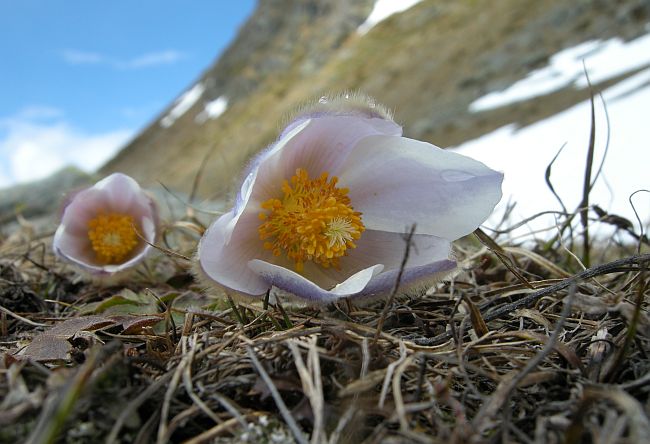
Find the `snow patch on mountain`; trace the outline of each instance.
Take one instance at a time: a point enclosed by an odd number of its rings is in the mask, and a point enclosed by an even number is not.
[[[583,71],[586,67],[591,83],[596,84],[640,68],[650,65],[650,33],[636,39],[626,42],[620,38],[587,41],[576,46],[562,50],[550,57],[548,66],[531,72],[523,79],[513,84],[505,90],[492,92],[474,101],[469,106],[470,112],[481,112],[548,94],[572,85],[578,88],[584,88],[589,85]]]
[[[365,22],[361,24],[357,30],[358,33],[362,35],[366,33],[380,22],[395,14],[409,9],[422,0],[376,0],[376,1],[372,10]]]
[[[160,125],[164,128],[168,128],[172,126],[174,122],[188,111],[202,96],[205,90],[205,86],[199,82],[179,97],[174,103],[174,105],[167,115],[160,120]]]
[[[561,207],[545,183],[545,170],[559,150],[564,147],[552,167],[551,181],[568,211],[574,211],[581,202],[584,173],[590,134],[591,108],[590,101],[584,101],[558,114],[521,129],[511,124],[452,149],[457,152],[476,158],[492,168],[504,172],[503,199],[486,225],[495,228],[500,222],[508,203],[517,203],[507,225],[548,210],[560,211]],[[598,98],[596,102],[596,151],[593,170],[594,176],[605,154],[605,147],[609,145],[602,172],[590,195],[590,203],[598,205],[609,213],[622,216],[633,222],[638,231],[635,213],[629,199],[635,191],[649,188],[647,167],[650,163],[650,151],[646,146],[648,122],[647,117],[650,110],[650,69],[647,69],[603,91],[604,105]],[[516,230],[515,235],[526,235],[534,230],[548,229],[549,236],[556,234],[554,216],[543,216]],[[641,220],[647,225],[650,220],[650,192],[639,192],[632,199]],[[601,225],[600,235],[606,235],[612,231]]]
[[[213,120],[218,118],[227,110],[228,104],[228,98],[222,95],[216,99],[205,103],[204,108],[196,117],[195,120],[197,123],[202,124],[211,119]]]

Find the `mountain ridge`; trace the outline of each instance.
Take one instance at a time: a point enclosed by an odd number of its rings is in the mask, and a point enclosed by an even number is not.
[[[200,97],[169,126],[160,125],[162,120],[174,107],[173,103],[101,170],[102,175],[120,170],[147,184],[158,182],[188,192],[199,169],[205,167],[198,194],[208,198],[223,197],[249,157],[274,140],[286,116],[300,104],[328,94],[349,90],[366,93],[395,111],[396,120],[404,125],[406,135],[445,147],[469,140],[512,122],[525,125],[558,112],[588,97],[589,91],[571,87],[531,100],[479,113],[469,113],[469,104],[486,93],[505,88],[547,62],[550,56],[562,49],[592,39],[602,39],[618,36],[629,40],[644,33],[650,18],[650,4],[641,0],[615,2],[580,0],[568,3],[563,1],[503,0],[485,8],[474,1],[426,0],[381,22],[364,35],[355,32],[371,11],[373,1],[330,1],[263,0],[223,55],[188,88],[204,85]],[[205,105],[224,97],[228,104],[218,118],[196,122]]]

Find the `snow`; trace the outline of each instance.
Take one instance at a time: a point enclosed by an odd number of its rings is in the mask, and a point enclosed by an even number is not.
[[[505,196],[486,225],[491,228],[497,225],[508,202],[517,202],[510,222],[515,223],[542,211],[562,209],[544,182],[545,169],[561,147],[566,145],[552,167],[551,182],[570,212],[580,204],[590,128],[590,101],[584,101],[554,116],[522,129],[509,125],[452,149],[475,158],[495,169],[505,173],[503,188]],[[611,139],[602,173],[591,194],[590,203],[598,205],[610,213],[622,216],[633,222],[637,231],[639,227],[628,199],[637,190],[650,188],[648,169],[650,162],[650,150],[647,145],[648,117],[650,110],[650,69],[647,69],[603,91],[603,97],[609,114]],[[596,152],[593,171],[594,175],[602,159],[607,140],[607,124],[603,103],[596,100]],[[633,201],[642,221],[647,224],[650,219],[650,193],[635,194]],[[554,217],[548,216],[537,219],[514,232],[520,236],[534,230],[555,226]],[[601,235],[606,235],[608,230],[601,230]],[[553,228],[550,235],[556,234]]]
[[[405,11],[421,1],[422,0],[376,0],[372,11],[364,23],[359,26],[357,32],[362,35],[368,32],[373,27],[382,21],[394,14]]]
[[[165,117],[161,118],[160,125],[165,128],[172,126],[175,121],[183,115],[200,99],[206,89],[203,84],[199,82],[187,91],[176,100],[174,106]]]
[[[596,84],[615,77],[650,65],[650,33],[633,40],[626,42],[619,38],[614,38],[607,40],[593,40],[561,51],[550,57],[548,66],[531,72],[527,77],[515,83],[503,91],[492,92],[472,102],[469,107],[470,112],[479,112],[500,107],[547,94],[569,86],[581,88],[588,86],[584,73],[583,60],[588,71],[591,83]]]
[[[228,105],[228,98],[222,95],[216,99],[206,103],[205,102],[204,109],[196,116],[195,121],[200,124],[204,123],[209,119],[216,119],[220,117],[227,109]]]

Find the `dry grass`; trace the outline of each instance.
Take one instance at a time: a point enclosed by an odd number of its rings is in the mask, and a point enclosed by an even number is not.
[[[477,233],[484,245],[470,238],[458,247],[463,271],[451,281],[414,296],[397,295],[392,302],[357,308],[352,300],[320,309],[298,309],[266,304],[236,304],[207,298],[187,275],[187,263],[177,255],[156,257],[124,286],[101,287],[84,281],[50,256],[48,238],[5,239],[0,265],[0,326],[3,356],[0,372],[0,441],[5,442],[248,442],[537,442],[642,442],[650,437],[648,414],[650,378],[647,268],[650,255],[637,253],[634,246],[611,247],[599,258],[597,245],[592,245],[592,261],[601,263],[583,271],[575,255],[558,246],[497,244],[481,231]],[[45,342],[45,347],[65,346],[59,359],[44,359],[34,347],[15,352],[46,337],[60,342]],[[177,229],[174,249],[186,254],[196,238]],[[84,314],[83,325],[68,321]]]

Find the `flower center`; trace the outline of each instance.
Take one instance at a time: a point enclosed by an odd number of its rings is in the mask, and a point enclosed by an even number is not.
[[[299,272],[303,270],[304,262],[310,260],[326,268],[339,266],[339,258],[347,254],[346,249],[356,247],[354,241],[359,239],[365,228],[361,220],[361,213],[355,212],[350,203],[348,189],[335,187],[338,180],[334,175],[330,178],[327,172],[322,173],[319,178],[310,179],[306,171],[299,168],[289,181],[285,180],[282,186],[283,199],[272,198],[262,204],[263,211],[258,216],[263,222],[258,229],[260,237],[264,241],[264,248],[272,251],[275,257],[285,253],[287,257],[295,262],[295,269]]]
[[[131,253],[138,243],[137,237],[132,216],[118,213],[110,213],[106,214],[102,213],[88,222],[88,236],[91,242],[91,245],[98,259],[101,263],[110,264],[120,263]]]

